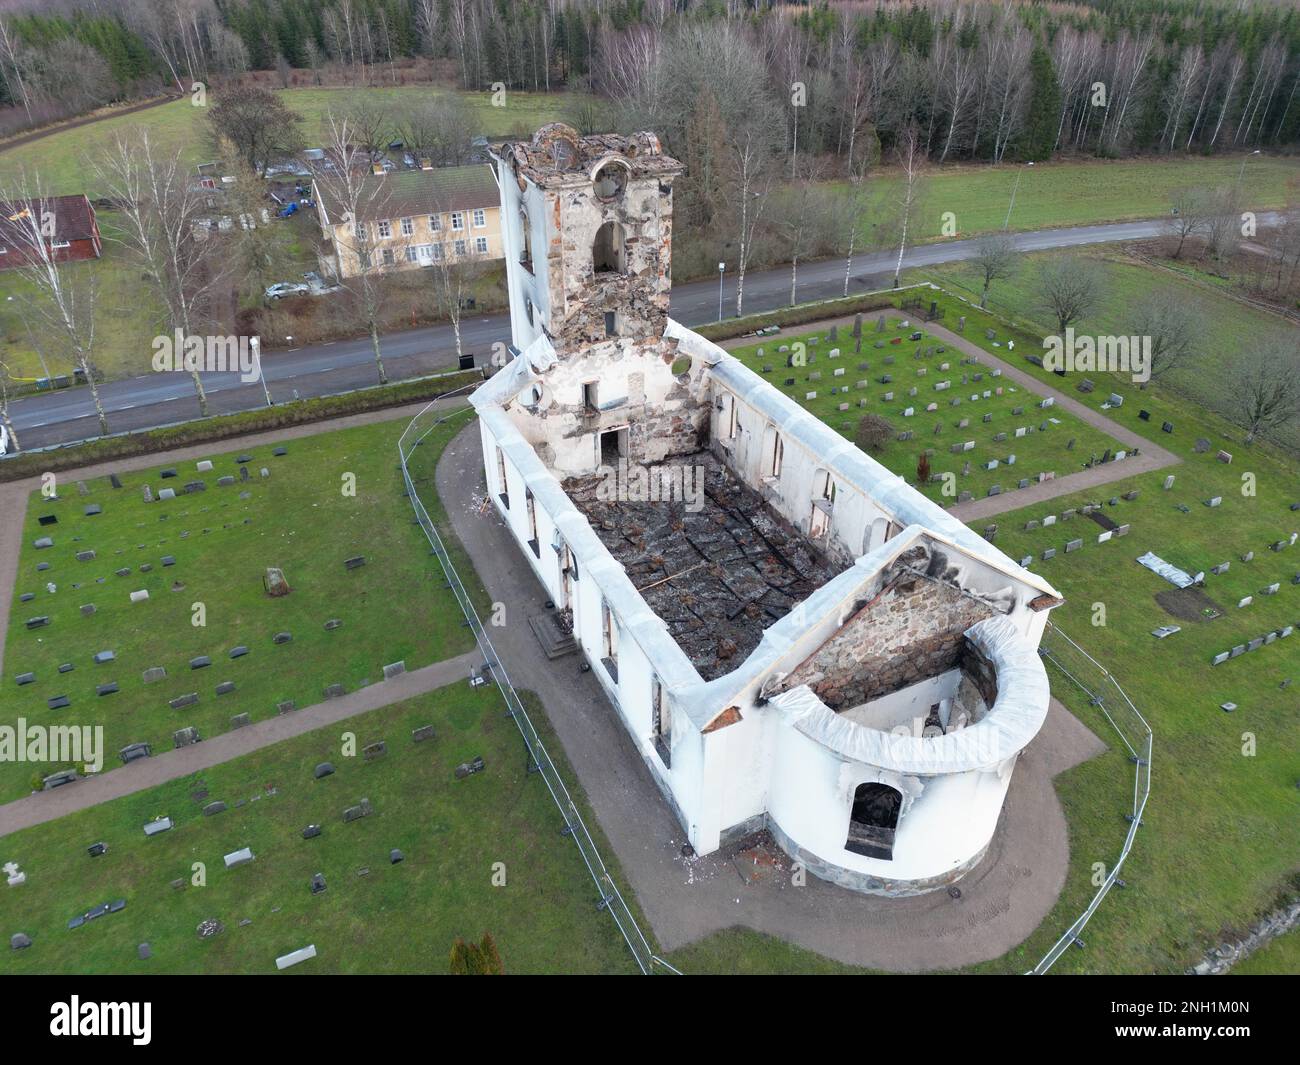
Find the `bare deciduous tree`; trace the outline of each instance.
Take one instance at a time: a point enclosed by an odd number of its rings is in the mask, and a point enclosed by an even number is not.
[[[1171,201],[1171,216],[1168,225],[1170,230],[1179,240],[1172,257],[1176,259],[1180,257],[1187,239],[1197,233],[1205,231],[1209,222],[1210,197],[1206,189],[1194,187],[1184,187],[1174,191]]]
[[[1233,411],[1237,421],[1246,431],[1246,443],[1251,444],[1261,435],[1273,434],[1300,418],[1300,374],[1296,374],[1294,341],[1289,338],[1277,338],[1256,351],[1243,352],[1243,365],[1237,365],[1232,375]]]
[[[362,320],[370,337],[380,385],[388,381],[382,358],[379,329],[380,316],[388,294],[384,255],[386,250],[395,257],[396,250],[390,240],[380,236],[380,222],[391,219],[391,183],[382,176],[372,174],[370,155],[358,148],[356,135],[347,117],[330,112],[325,119],[326,138],[325,153],[330,165],[320,170],[316,178],[317,188],[331,206],[331,218],[339,225],[335,230],[340,260],[354,263],[354,273],[339,280],[356,300]]]
[[[206,212],[206,193],[193,177],[179,150],[170,155],[156,150],[146,128],[130,138],[119,135],[111,147],[94,164],[96,175],[108,196],[116,202],[121,220],[113,238],[126,249],[149,281],[167,312],[169,329],[180,329],[187,339],[199,329],[210,291],[219,273],[210,238],[196,230],[198,222]],[[208,403],[198,365],[189,368],[202,416],[208,415]]]
[[[985,310],[991,285],[994,281],[1008,279],[1014,275],[1018,267],[1019,255],[1012,237],[1004,233],[992,233],[979,238],[976,243],[976,252],[972,261],[982,276],[982,285],[979,307]]]
[[[900,221],[900,241],[893,281],[894,288],[899,287],[910,222],[920,197],[924,156],[918,128],[914,123],[909,123],[900,136],[897,152],[902,178],[899,201]]]
[[[1043,305],[1055,316],[1059,335],[1064,335],[1067,328],[1084,318],[1096,308],[1103,294],[1103,281],[1101,271],[1093,261],[1076,254],[1057,256],[1043,264],[1039,270],[1039,294]]]
[[[1195,357],[1205,330],[1205,323],[1195,304],[1186,297],[1173,293],[1162,292],[1144,297],[1133,311],[1132,332],[1139,337],[1150,337],[1151,349],[1150,377],[1154,380],[1179,365]]]
[[[301,147],[301,116],[289,110],[277,95],[267,90],[251,86],[235,86],[226,90],[210,108],[207,117],[215,138],[229,140],[251,168],[262,174],[273,158],[293,152]]]
[[[14,453],[20,450],[18,436],[10,414],[10,404],[11,394],[9,388],[9,383],[12,378],[8,365],[0,361],[0,425],[4,425],[8,438],[8,452]],[[6,453],[0,450],[0,454]]]
[[[4,218],[4,242],[19,265],[15,269],[28,288],[20,295],[29,329],[55,348],[56,352],[83,374],[89,387],[102,435],[107,435],[110,428],[100,394],[95,365],[98,286],[98,274],[87,263],[57,263],[53,245],[58,242],[57,211],[53,200],[44,194],[39,176],[28,178],[24,173],[11,188],[0,188],[0,197]]]

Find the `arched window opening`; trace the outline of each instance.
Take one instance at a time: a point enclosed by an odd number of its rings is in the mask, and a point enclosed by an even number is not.
[[[601,168],[596,174],[594,185],[597,197],[604,201],[612,201],[622,195],[626,184],[627,176],[626,168],[616,163],[609,163]]]
[[[626,273],[626,259],[625,238],[623,228],[618,222],[608,221],[601,225],[596,234],[593,244],[593,268],[595,273]]]
[[[892,860],[892,853],[903,794],[889,786],[875,781],[859,785],[855,790],[845,849],[864,856],[884,860]]]

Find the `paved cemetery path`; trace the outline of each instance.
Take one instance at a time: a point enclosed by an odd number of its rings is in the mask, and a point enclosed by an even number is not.
[[[471,667],[482,663],[477,650],[403,674],[313,706],[234,729],[185,748],[164,752],[47,792],[39,792],[0,806],[0,836],[60,818],[69,814],[199,772],[282,741],[345,721],[351,717],[426,693],[468,678]],[[105,752],[105,758],[116,758],[115,753]]]
[[[914,898],[886,899],[855,894],[809,876],[802,888],[791,885],[788,859],[778,868],[748,864],[730,850],[688,859],[680,854],[685,836],[593,672],[581,673],[579,654],[548,662],[526,619],[545,612],[545,594],[493,507],[482,513],[467,502],[484,492],[481,435],[473,425],[455,437],[439,461],[435,484],[457,535],[493,600],[512,603],[512,623],[492,630],[493,644],[512,681],[537,693],[662,949],[669,951],[741,924],[847,963],[903,972],[955,968],[999,957],[1023,941],[1048,916],[1063,886],[1069,862],[1068,828],[1052,782],[1055,775],[1105,750],[1103,742],[1054,699],[1044,727],[1019,760],[998,829],[984,861],[961,881],[961,897],[954,900],[942,891]]]
[[[58,474],[58,484],[68,485],[117,472],[126,472],[207,458],[217,454],[266,446],[325,432],[399,419],[410,419],[429,404],[425,401],[360,414],[224,439],[173,450],[108,461]],[[33,477],[18,481],[0,483],[0,680],[4,674],[4,655],[11,608],[13,602],[27,506],[30,496],[41,488],[40,477]],[[435,410],[452,410],[467,403],[463,396],[432,401]]]
[[[1111,462],[1032,484],[1028,487],[954,505],[948,509],[953,516],[967,523],[1180,463],[1182,458],[1034,376],[1020,367],[990,353],[964,337],[936,323],[919,323],[920,327],[966,355],[978,358],[983,365],[1002,370],[1002,377],[1042,397],[1052,397],[1057,406],[1112,437],[1129,448],[1138,447],[1141,453],[1118,462]],[[800,333],[824,331],[838,325],[842,331],[853,327],[855,315],[808,323],[796,327]],[[742,337],[721,342],[726,349],[755,344],[755,337]]]

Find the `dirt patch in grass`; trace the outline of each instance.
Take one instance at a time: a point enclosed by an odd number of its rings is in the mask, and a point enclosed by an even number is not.
[[[1165,611],[1181,621],[1194,622],[1202,622],[1211,620],[1224,614],[1224,608],[1210,597],[1202,587],[1193,585],[1182,589],[1173,588],[1159,593],[1155,596],[1156,601]]]
[[[1118,524],[1102,511],[1098,510],[1086,515],[1105,530],[1112,531],[1118,528]]]

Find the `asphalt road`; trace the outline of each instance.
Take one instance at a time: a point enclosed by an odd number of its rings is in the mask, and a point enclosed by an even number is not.
[[[267,353],[263,360],[265,378],[274,402],[341,392],[378,382],[368,337]],[[106,383],[99,389],[113,433],[179,422],[199,416],[191,379],[187,373],[152,373],[145,376]],[[12,403],[11,415],[24,450],[75,441],[99,435],[89,389],[83,387],[25,397]],[[436,326],[385,335],[381,351],[390,381],[406,379],[455,366],[451,326]],[[1162,220],[1033,231],[1013,235],[1018,249],[1030,251],[1150,238],[1165,231]],[[208,373],[203,376],[211,413],[227,413],[265,405],[261,382],[243,383],[235,373]],[[671,301],[672,316],[690,327],[718,320],[718,284],[712,280],[674,286]],[[746,275],[744,309],[748,313],[777,309],[790,303],[789,269],[777,268]],[[843,295],[844,260],[810,262],[799,269],[799,301]],[[474,353],[480,364],[486,362],[496,341],[510,342],[507,314],[462,320],[463,350]],[[892,277],[897,252],[857,256],[849,289],[851,294],[886,287]],[[908,249],[903,267],[911,268],[968,259],[976,253],[974,240],[956,240]],[[729,273],[723,280],[723,313],[735,313],[735,277]]]

